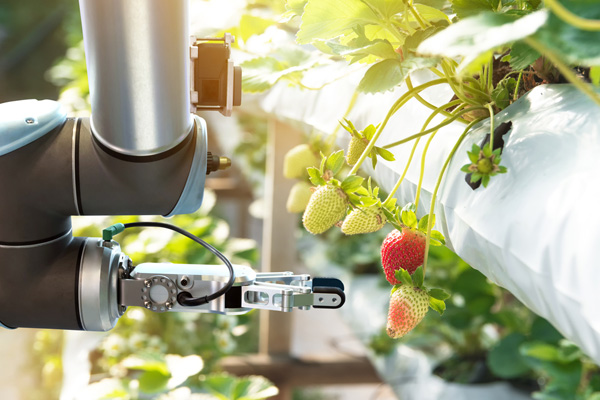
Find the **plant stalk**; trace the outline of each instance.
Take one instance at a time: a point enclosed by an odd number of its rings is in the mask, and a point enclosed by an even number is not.
[[[428,254],[430,243],[430,239],[432,227],[433,218],[431,218],[434,214],[435,208],[435,202],[438,191],[443,177],[446,169],[457,150],[460,145],[467,135],[472,127],[481,121],[486,118],[480,118],[469,123],[461,135],[458,139],[446,160],[438,177],[432,196],[429,215],[430,217],[428,220],[427,228],[426,243],[423,267],[423,274],[425,275],[428,258]]]
[[[358,170],[374,146],[381,133],[389,120],[396,111],[410,99],[413,95],[429,87],[449,82],[447,79],[437,79],[426,83],[412,89],[403,94],[392,106],[388,112],[385,118],[374,135],[356,163],[351,170],[348,175],[355,175]]]
[[[556,0],[545,0],[545,6],[551,10],[556,16],[565,22],[572,25],[577,28],[582,30],[591,31],[600,31],[600,20],[595,20],[583,18],[573,13]]]
[[[487,110],[487,108],[482,106],[478,106],[474,107],[465,108],[451,118],[444,121],[438,125],[425,131],[415,134],[406,138],[390,144],[383,146],[384,149],[386,149],[394,147],[413,140],[437,130],[444,126],[449,124],[460,117],[462,115],[468,112],[480,109]]]

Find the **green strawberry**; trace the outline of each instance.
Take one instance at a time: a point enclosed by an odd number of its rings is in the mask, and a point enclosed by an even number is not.
[[[299,213],[304,211],[309,202],[312,192],[313,186],[307,182],[301,181],[295,184],[291,189],[287,200],[286,207],[288,212],[293,213]]]
[[[303,223],[305,228],[310,232],[314,234],[319,234],[325,232],[339,221],[344,218],[349,203],[348,196],[341,188],[328,184],[318,187],[318,189],[311,196],[309,202],[303,215]]]
[[[348,147],[348,149],[346,157],[346,161],[349,166],[354,166],[359,159],[369,142],[366,138],[362,138],[357,136],[353,136]]]
[[[360,157],[379,128],[371,124],[361,131],[357,130],[351,121],[345,119],[344,122],[339,121],[341,125],[351,136],[351,140],[348,147],[348,151],[346,157],[346,161],[348,165],[353,166],[357,163]],[[375,167],[379,156],[388,161],[394,161],[394,155],[389,151],[381,147],[373,146],[373,147],[367,156],[372,160],[373,169]]]
[[[355,208],[345,219],[342,225],[341,229],[344,234],[350,235],[375,232],[382,228],[386,222],[386,218],[380,205],[376,204],[365,208]]]
[[[390,337],[394,339],[402,337],[413,329],[425,316],[429,308],[429,303],[430,297],[425,289],[409,285],[401,285],[397,290],[393,290],[390,299],[387,324],[387,332]]]
[[[285,177],[289,179],[302,178],[307,176],[307,168],[319,165],[319,159],[315,153],[308,144],[303,144],[296,146],[287,152],[284,158],[283,173]]]

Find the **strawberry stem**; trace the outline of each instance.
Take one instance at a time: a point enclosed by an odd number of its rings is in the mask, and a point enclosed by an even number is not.
[[[439,130],[434,131],[428,139],[422,153],[421,162],[421,168],[417,187],[416,192],[415,202],[414,203],[416,208],[414,213],[416,213],[418,208],[425,168],[425,163],[427,151],[430,144],[435,136]],[[460,107],[467,106],[459,100],[456,100],[449,103],[448,104],[449,107],[460,104],[452,113],[455,114],[460,111]],[[424,130],[433,118],[435,115],[434,111],[426,121],[424,125],[422,130]]]
[[[351,170],[348,175],[355,175],[358,170],[373,148],[378,138],[390,119],[409,99],[413,97],[414,93],[417,93],[429,87],[449,82],[447,79],[437,79],[426,83],[412,89],[403,94],[392,106],[388,112],[384,120],[380,125],[377,131],[374,135],[356,163]]]
[[[494,135],[494,129],[495,131],[494,124],[494,114],[493,110],[492,105],[488,103],[486,106],[488,108],[490,116],[490,136],[489,147],[490,151],[493,151]]]
[[[544,4],[548,8],[558,17],[562,20],[575,27],[582,30],[591,31],[600,31],[600,20],[589,19],[583,18],[573,13],[562,5],[556,0],[545,0]]]
[[[409,1],[406,3],[409,9],[409,10],[422,29],[426,29],[428,25],[427,24],[423,19],[418,11],[414,6],[413,7],[412,1]]]
[[[432,196],[429,215],[434,215],[435,207],[435,202],[438,191],[443,177],[446,169],[461,143],[469,132],[472,127],[481,121],[486,118],[478,118],[467,125],[467,126],[461,135],[458,139],[443,165],[442,169],[438,177]],[[429,218],[427,225],[426,244],[424,258],[423,269],[423,273],[425,276],[426,271],[431,234],[433,218]]]
[[[419,137],[415,142],[412,149],[408,160],[404,170],[401,176],[398,180],[393,188],[383,203],[384,204],[389,200],[394,197],[395,194],[399,188],[410,166],[416,149],[420,139]]]
[[[448,78],[448,83],[451,87],[456,96],[465,103],[475,106],[480,105],[472,99],[466,97],[462,88],[462,84],[460,90],[453,78]],[[441,64],[444,74],[448,77],[454,77],[455,74],[453,70],[448,64],[447,60],[442,60]]]
[[[422,104],[430,109],[435,111],[437,108],[436,106],[432,104],[427,101],[421,96],[419,94],[415,94],[414,97],[416,99]],[[411,81],[410,77],[406,77],[406,82],[408,89],[413,89],[412,81]],[[441,114],[448,117],[452,116],[452,114],[444,110],[440,111]],[[460,117],[457,121],[468,125],[468,121],[465,120],[461,118]],[[442,76],[444,75],[440,73],[441,77]]]
[[[449,124],[460,117],[462,115],[471,111],[482,109],[482,110],[486,110],[486,107],[480,106],[475,106],[473,107],[465,108],[452,117],[445,120],[441,123],[436,126],[425,131],[423,131],[403,139],[386,145],[381,147],[385,149],[391,148],[413,140],[422,136],[426,135],[439,129],[444,126]]]
[[[523,74],[523,71],[520,71],[518,77],[514,93],[513,97],[513,101],[516,101],[518,97],[519,89]]]

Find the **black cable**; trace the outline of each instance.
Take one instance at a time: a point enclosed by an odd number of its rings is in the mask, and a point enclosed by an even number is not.
[[[179,304],[183,306],[200,306],[218,298],[226,294],[231,288],[235,280],[235,275],[232,264],[224,255],[211,245],[194,235],[176,226],[170,224],[159,222],[133,222],[123,224],[124,228],[143,227],[158,227],[172,230],[200,244],[220,259],[226,265],[229,270],[230,276],[226,284],[221,288],[215,292],[209,295],[195,298],[188,292],[180,292],[177,298]]]

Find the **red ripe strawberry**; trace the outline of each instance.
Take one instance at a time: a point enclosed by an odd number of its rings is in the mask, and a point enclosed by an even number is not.
[[[400,286],[397,290],[393,291],[390,298],[390,304],[388,313],[387,332],[391,338],[395,339],[403,336],[412,330],[425,316],[429,308],[429,295],[425,289],[413,286],[412,284]]]
[[[401,230],[396,229],[389,233],[382,244],[381,250],[382,266],[388,282],[393,285],[400,283],[394,275],[395,271],[401,268],[406,270],[411,274],[420,266],[423,264],[426,244],[426,235],[416,229],[412,229],[404,226]]]

